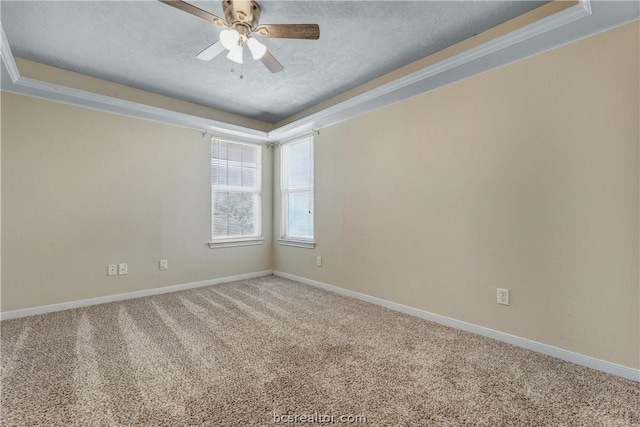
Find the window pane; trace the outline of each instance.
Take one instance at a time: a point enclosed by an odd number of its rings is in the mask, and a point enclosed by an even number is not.
[[[227,143],[227,156],[226,158],[230,161],[242,162],[242,154],[243,148],[241,145],[235,144],[231,144]]]
[[[256,152],[255,148],[251,147],[244,147],[242,150],[242,162],[245,166],[249,166],[256,167],[257,163],[256,158]]]
[[[242,187],[242,168],[238,166],[233,166],[231,161],[227,169],[228,174],[227,179],[227,186]]]
[[[252,237],[260,234],[260,172],[261,147],[256,145],[229,142],[224,140],[216,140],[212,142],[211,153],[212,215],[212,235],[213,239],[227,238]],[[240,189],[246,189],[252,191],[237,191]]]
[[[296,143],[287,148],[289,149],[288,168],[288,188],[291,189],[311,187],[313,186],[313,144],[309,141],[298,143]]]
[[[212,158],[212,185],[221,186],[227,186],[227,164],[226,160],[221,160]]]
[[[292,193],[289,193],[288,202],[288,235],[292,237],[296,237],[313,238],[313,194],[311,190]]]
[[[313,199],[314,189],[314,167],[313,138],[309,137],[302,140],[283,146],[281,150],[283,171],[282,178],[282,199],[283,203],[282,216],[282,238],[295,238],[313,240],[314,234],[314,203]]]
[[[227,159],[227,145],[225,142],[217,141],[216,142],[212,144],[212,158],[221,159]]]
[[[228,233],[228,218],[227,214],[223,212],[220,208],[228,203],[228,193],[216,192],[214,194],[214,218],[213,222],[214,230],[213,232],[214,236],[226,236]]]
[[[256,206],[257,208],[256,197],[253,193],[239,192],[226,192],[216,191],[214,194],[214,237],[238,237],[256,234]]]
[[[242,187],[249,188],[255,188],[257,184],[256,181],[256,170],[255,168],[251,168],[243,167],[242,172]]]

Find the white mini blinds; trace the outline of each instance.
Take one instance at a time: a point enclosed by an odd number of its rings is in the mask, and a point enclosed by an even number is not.
[[[216,242],[248,240],[261,238],[261,146],[253,144],[234,142],[221,139],[212,139],[211,156],[212,226],[212,240]]]
[[[282,172],[281,181],[282,218],[281,233],[282,240],[304,241],[312,242],[314,238],[314,145],[313,136],[304,138],[281,146],[281,168]]]

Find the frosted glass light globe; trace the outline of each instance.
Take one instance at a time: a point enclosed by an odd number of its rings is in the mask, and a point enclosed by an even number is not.
[[[246,43],[254,59],[257,60],[261,59],[265,54],[267,50],[266,46],[253,37],[247,39]]]
[[[238,43],[240,39],[240,35],[238,31],[234,29],[230,29],[228,30],[224,30],[220,32],[220,42],[226,49],[231,50],[238,46]]]

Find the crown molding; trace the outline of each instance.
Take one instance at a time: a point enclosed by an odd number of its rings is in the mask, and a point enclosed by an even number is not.
[[[323,117],[353,111],[357,114],[343,114],[348,118],[361,114],[357,110],[358,106],[366,105],[379,98],[395,92],[449,70],[549,31],[591,14],[590,0],[580,0],[578,4],[511,32],[448,58],[422,69],[402,77],[357,96],[269,132],[270,139],[282,139],[290,137],[298,133],[300,129],[310,125],[315,122],[322,122]]]
[[[2,78],[2,91],[46,99],[93,109],[210,132],[216,135],[234,137],[257,142],[275,142],[290,139],[349,119],[420,94],[557,47],[591,35],[638,19],[640,12],[635,2],[595,2],[593,12],[590,0],[579,0],[575,5],[489,41],[322,110],[266,132],[254,129],[156,107],[20,76],[4,31],[0,22],[2,60],[10,79]]]
[[[261,142],[267,142],[268,136],[266,132],[246,127],[236,125],[183,113],[104,95],[20,76],[14,83],[2,82],[2,90],[11,93],[51,100],[62,103],[154,121],[210,132],[217,135],[235,137]]]
[[[0,55],[12,82],[15,83],[20,77],[18,69],[4,30],[0,22]]]

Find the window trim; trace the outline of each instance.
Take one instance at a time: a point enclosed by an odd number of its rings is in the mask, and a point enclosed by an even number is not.
[[[285,246],[298,247],[303,248],[314,249],[315,247],[316,242],[311,240],[297,240],[281,238],[282,239],[278,239],[278,243],[281,245]]]
[[[253,238],[229,240],[223,240],[209,241],[208,245],[210,249],[221,248],[246,246],[261,245],[264,243],[264,238],[260,237],[261,238]]]
[[[210,144],[210,159],[213,159],[213,148],[215,142],[224,142],[230,144],[242,145],[255,147],[257,152],[256,159],[257,160],[256,183],[255,189],[251,190],[244,187],[226,186],[216,186],[210,183],[210,240],[208,243],[209,249],[220,248],[259,245],[264,244],[263,229],[262,225],[263,219],[262,180],[262,156],[263,144],[232,140],[224,138],[212,137]],[[256,195],[259,202],[256,222],[256,227],[258,231],[255,235],[240,236],[234,237],[214,237],[215,224],[214,195],[215,191],[224,191],[233,192],[252,193]],[[211,165],[210,176],[210,181],[213,168]]]
[[[278,241],[280,245],[312,249],[315,248],[315,181],[315,142],[314,135],[310,134],[287,142],[280,145],[280,234]],[[293,145],[304,141],[305,140],[310,140],[312,146],[313,174],[313,185],[305,188],[285,191],[284,187],[285,177],[284,152],[283,148],[289,145]],[[288,219],[287,212],[288,208],[286,194],[298,192],[311,190],[314,202],[313,207],[313,235],[310,239],[299,236],[288,236],[286,233],[288,225]]]

